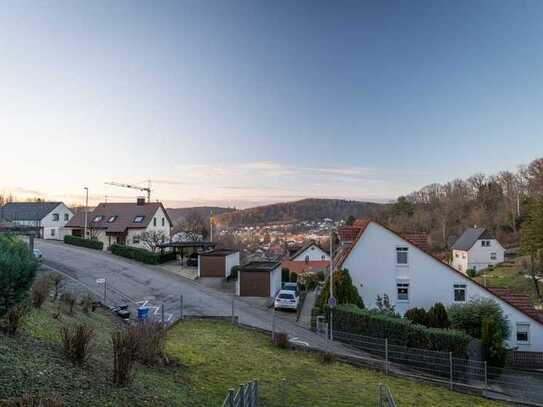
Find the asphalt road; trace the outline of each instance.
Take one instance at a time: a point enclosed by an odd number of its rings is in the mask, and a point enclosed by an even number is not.
[[[324,338],[296,324],[290,316],[276,313],[275,320],[271,311],[246,302],[226,293],[218,291],[164,270],[156,266],[149,266],[103,252],[94,250],[67,245],[61,242],[42,240],[36,240],[35,245],[43,253],[43,264],[47,268],[63,272],[91,291],[99,298],[103,298],[104,286],[96,283],[98,279],[106,278],[106,304],[112,306],[127,304],[133,316],[138,305],[145,301],[152,307],[151,312],[156,312],[160,318],[160,306],[164,304],[165,320],[177,319],[180,314],[180,296],[183,295],[184,315],[213,316],[231,316],[233,299],[235,314],[241,323],[259,328],[271,330],[274,323],[276,331],[287,332],[290,338],[324,349],[326,345]]]

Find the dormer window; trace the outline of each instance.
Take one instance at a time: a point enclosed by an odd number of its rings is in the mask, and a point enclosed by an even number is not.
[[[110,216],[107,221],[108,223],[112,223],[116,220],[118,216],[116,215],[112,215],[114,216]]]
[[[481,242],[481,246],[484,247],[490,247],[490,241],[488,240],[482,240]]]
[[[104,217],[101,215],[97,215],[93,220],[94,223],[97,223],[103,220]]]
[[[145,217],[146,216],[136,216],[133,221],[135,223],[142,223]]]

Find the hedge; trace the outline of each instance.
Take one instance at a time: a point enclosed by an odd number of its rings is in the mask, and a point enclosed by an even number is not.
[[[80,237],[68,235],[64,236],[64,243],[78,246],[83,247],[99,250],[103,250],[103,243],[97,240],[87,239]]]
[[[335,330],[353,333],[365,336],[383,338],[388,338],[389,344],[445,352],[452,352],[455,357],[466,357],[468,346],[472,338],[463,332],[450,329],[427,328],[421,325],[415,324],[405,318],[395,318],[348,304],[336,307],[333,312],[333,322]]]
[[[158,253],[154,253],[145,249],[116,244],[110,245],[111,253],[120,256],[138,261],[147,264],[159,264],[176,259],[176,252],[171,252],[163,254]]]

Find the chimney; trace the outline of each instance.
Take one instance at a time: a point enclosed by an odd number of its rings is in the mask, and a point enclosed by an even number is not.
[[[143,197],[137,197],[137,206],[144,206],[145,202],[145,198]]]

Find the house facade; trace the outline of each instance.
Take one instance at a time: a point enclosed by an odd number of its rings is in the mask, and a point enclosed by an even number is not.
[[[442,262],[400,235],[376,222],[368,222],[365,227],[359,229],[357,237],[351,246],[339,253],[337,268],[349,270],[354,285],[358,290],[368,308],[373,308],[378,295],[388,295],[397,312],[403,315],[408,309],[416,307],[428,309],[438,302],[447,306],[464,303],[474,298],[491,298],[501,306],[510,323],[511,335],[508,341],[509,345],[522,351],[543,351],[543,325],[541,315],[531,305],[512,300],[480,285],[462,273]]]
[[[314,241],[310,241],[299,250],[290,257],[290,261],[306,261],[304,262],[313,261],[329,261],[330,257],[329,253],[323,249]]]
[[[58,240],[62,240],[64,236],[68,232],[65,228],[66,224],[73,218],[74,214],[63,202],[13,202],[7,204],[0,208],[0,217],[16,225],[38,227],[40,230],[40,238]]]
[[[466,273],[468,269],[473,269],[477,271],[502,262],[504,261],[505,250],[498,240],[485,228],[468,228],[464,232],[452,247],[452,258],[451,265],[459,271]]]
[[[134,203],[101,203],[92,211],[87,214],[87,238],[94,239],[103,242],[105,251],[113,244],[120,244],[135,247],[150,249],[149,245],[143,237],[144,232],[156,238],[160,237],[165,242],[170,241],[172,223],[163,205],[157,202],[148,203],[141,199]],[[82,237],[84,232],[84,213],[79,215],[66,225],[72,235]]]

